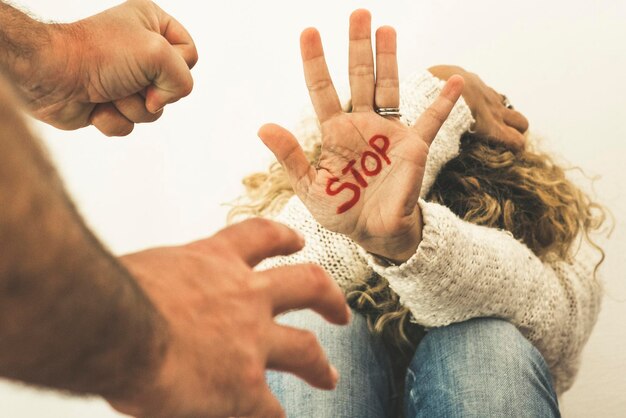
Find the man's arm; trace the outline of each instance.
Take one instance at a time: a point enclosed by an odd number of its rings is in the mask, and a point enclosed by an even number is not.
[[[40,51],[50,46],[51,39],[46,25],[31,18],[22,12],[0,1],[0,71],[13,80],[23,80],[25,76],[32,74],[32,69],[37,67],[40,57]]]
[[[267,368],[294,373],[315,387],[333,389],[338,377],[312,333],[275,324],[274,316],[291,309],[312,308],[333,323],[346,324],[350,313],[342,293],[318,265],[301,265],[255,272],[251,268],[265,258],[293,253],[303,247],[303,238],[283,225],[258,219],[230,226],[212,237],[186,245],[148,250],[114,259],[86,228],[64,191],[61,182],[22,119],[5,83],[0,79],[0,376],[41,386],[102,395],[118,410],[139,417],[222,416],[285,416],[266,384],[264,375]]]
[[[0,375],[15,380],[82,393],[92,393],[114,398],[128,395],[143,382],[155,378],[166,349],[167,337],[166,323],[124,267],[106,251],[85,226],[63,189],[61,182],[39,145],[29,132],[6,86],[3,82],[0,89],[0,227]]]

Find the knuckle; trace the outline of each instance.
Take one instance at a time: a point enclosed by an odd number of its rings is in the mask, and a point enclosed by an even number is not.
[[[303,349],[308,350],[310,349],[318,344],[316,335],[313,332],[304,330],[301,333],[300,341],[302,345]]]
[[[330,79],[319,79],[321,80],[316,80],[311,82],[307,84],[308,90],[311,92],[315,92],[324,90],[328,88],[332,87],[332,83]]]
[[[164,37],[160,36],[152,36],[149,41],[146,42],[145,49],[147,55],[153,60],[157,62],[161,61],[162,58],[165,57],[170,45]]]
[[[303,335],[301,341],[302,346],[300,354],[301,361],[303,367],[309,369],[313,369],[320,364],[323,355],[315,334],[309,333],[311,335]]]
[[[309,283],[308,285],[312,287],[314,293],[320,295],[328,292],[330,289],[331,282],[329,277],[323,269],[323,268],[318,265],[314,264],[307,264],[305,266],[307,270],[307,275],[309,278]]]
[[[181,97],[185,97],[189,95],[192,91],[194,86],[194,82],[193,79],[189,73],[188,76],[180,80],[180,91]]]
[[[349,67],[349,75],[354,76],[369,76],[374,77],[374,68],[373,64],[365,63],[363,63],[359,64],[355,64]]]
[[[255,363],[252,363],[244,373],[242,379],[242,385],[246,388],[246,392],[250,393],[251,395],[255,392],[259,393],[262,389],[265,381],[265,376],[264,371],[261,367],[257,367]]]
[[[505,129],[502,125],[498,125],[494,133],[494,138],[496,138],[501,142],[507,142],[507,138],[510,138]]]
[[[395,89],[399,88],[399,82],[398,78],[390,77],[380,77],[376,79],[376,87],[381,88],[391,88]]]
[[[132,0],[128,3],[134,4],[135,6],[142,7],[142,8],[148,6],[152,4],[153,3],[149,0]]]
[[[425,110],[425,113],[427,117],[436,121],[440,123],[444,122],[446,118],[444,116],[440,111],[435,108],[431,106]]]
[[[220,258],[224,258],[232,254],[230,248],[221,241],[215,241],[207,244],[202,248],[203,252],[209,253],[213,255],[219,256]]]
[[[268,276],[264,274],[254,274],[254,281],[247,281],[250,287],[250,291],[254,292],[255,296],[260,296],[270,294],[273,290],[273,284],[272,279]]]
[[[261,218],[255,218],[248,221],[250,229],[255,230],[255,233],[262,235],[269,242],[276,242],[280,240],[282,235],[278,224],[267,219]]]
[[[253,414],[258,408],[265,382],[265,375],[264,370],[260,368],[248,369],[241,375],[241,379],[238,385],[240,391],[243,396],[239,405],[238,410],[239,413],[246,416]]]
[[[206,259],[206,254],[211,254],[215,259],[226,260],[230,261],[233,257],[233,253],[227,242],[219,235],[206,239],[185,244],[183,247],[199,257]]]

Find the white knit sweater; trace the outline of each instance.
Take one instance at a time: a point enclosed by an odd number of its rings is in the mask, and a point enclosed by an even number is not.
[[[332,232],[319,225],[299,199],[293,197],[275,219],[301,232],[307,238],[304,249],[293,255],[265,260],[258,268],[265,269],[281,265],[311,262],[319,264],[345,289],[356,278],[369,277],[374,271],[388,280],[390,286],[400,297],[401,303],[410,309],[415,322],[426,327],[439,327],[477,317],[497,317],[510,321],[541,352],[552,372],[557,393],[561,394],[571,386],[578,369],[581,352],[597,319],[601,298],[601,287],[592,274],[598,256],[582,240],[572,255],[570,263],[555,259],[542,263],[531,251],[508,232],[464,222],[444,206],[420,199],[424,223],[422,240],[415,255],[401,266],[384,266],[344,235]],[[422,190],[423,196],[428,192],[442,166],[458,154],[460,137],[473,122],[470,110],[461,98],[430,148]],[[420,113],[433,101],[444,83],[425,72],[407,79],[401,86],[401,109],[404,123],[412,124]],[[308,129],[305,142],[319,142],[319,131]]]

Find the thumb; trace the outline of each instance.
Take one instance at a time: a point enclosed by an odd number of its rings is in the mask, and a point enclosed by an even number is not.
[[[293,134],[280,126],[275,124],[267,124],[262,126],[258,132],[259,137],[275,156],[286,172],[290,182],[296,193],[304,187],[308,188],[316,174],[315,170],[311,165],[306,156],[302,148]]]

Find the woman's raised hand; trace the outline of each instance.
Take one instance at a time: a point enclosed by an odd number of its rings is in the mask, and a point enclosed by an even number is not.
[[[343,112],[327,68],[319,33],[313,28],[306,29],[301,36],[301,48],[305,78],[313,105],[321,125],[322,143],[320,159],[316,167],[310,164],[295,137],[284,128],[273,124],[263,125],[258,134],[285,169],[295,192],[319,223],[327,229],[347,235],[369,252],[397,261],[407,260],[415,251],[421,239],[422,220],[418,202],[429,147],[463,90],[463,78],[459,76],[450,77],[440,95],[410,128],[394,117],[382,117],[375,112],[375,108],[399,108],[399,88],[396,51],[396,36],[393,27],[380,27],[376,33],[376,75],[371,42],[371,16],[367,10],[356,10],[350,17],[349,73],[352,101],[352,113]]]

